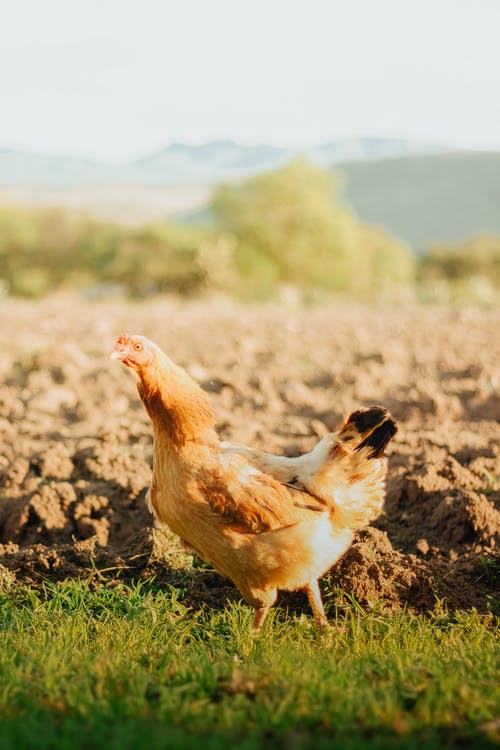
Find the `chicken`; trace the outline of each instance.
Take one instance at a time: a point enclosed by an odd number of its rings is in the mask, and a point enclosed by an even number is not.
[[[202,558],[232,580],[244,598],[255,610],[253,625],[257,630],[262,626],[279,590],[306,590],[319,631],[327,624],[318,581],[350,546],[355,532],[380,513],[384,501],[387,460],[383,455],[385,447],[396,431],[396,423],[387,410],[378,406],[360,409],[349,415],[339,432],[326,435],[311,452],[296,458],[279,457],[236,444],[221,443],[215,430],[215,417],[205,392],[156,345],[144,337],[123,335],[117,340],[111,358],[119,360],[135,372],[139,395],[152,422],[154,438],[154,458],[152,482],[149,494],[150,508],[158,522],[165,524]]]

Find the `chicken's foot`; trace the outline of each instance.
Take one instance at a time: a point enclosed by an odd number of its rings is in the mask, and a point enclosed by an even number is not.
[[[329,625],[324,608],[318,581],[314,581],[307,585],[305,588],[314,617],[317,628],[321,635],[324,631]]]
[[[252,624],[252,629],[255,631],[260,631],[267,617],[270,608],[269,604],[258,608],[255,613]]]

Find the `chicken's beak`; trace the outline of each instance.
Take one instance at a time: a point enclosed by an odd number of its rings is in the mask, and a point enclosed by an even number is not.
[[[121,359],[124,355],[124,353],[114,349],[110,354],[109,358],[113,360],[116,359]]]

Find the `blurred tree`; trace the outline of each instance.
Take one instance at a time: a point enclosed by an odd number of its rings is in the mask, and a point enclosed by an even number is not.
[[[232,234],[236,240],[235,263],[242,277],[250,277],[254,287],[264,287],[264,294],[279,281],[294,285],[305,290],[343,291],[365,295],[378,292],[382,285],[412,282],[415,263],[409,249],[380,229],[363,226],[349,209],[337,202],[338,180],[330,171],[322,170],[301,157],[279,170],[252,177],[240,185],[223,185],[216,191],[212,205],[216,230]]]
[[[171,291],[179,293],[189,293],[198,289],[203,282],[204,273],[198,262],[198,251],[201,240],[199,236],[200,230],[161,223],[142,226],[136,229],[124,231],[118,239],[113,253],[101,269],[101,273],[105,279],[124,284],[131,294],[140,296],[149,293],[165,291]]]
[[[494,286],[500,290],[500,237],[493,235],[479,235],[461,243],[437,244],[431,247],[423,254],[421,262],[421,276],[428,279],[435,278],[454,279],[479,277],[490,282]]]
[[[468,239],[464,242],[454,243],[442,243],[431,246],[422,256],[419,271],[419,281],[430,298],[437,298],[441,301],[467,301],[490,302],[497,300],[500,294],[500,236],[485,234]]]
[[[350,210],[337,201],[338,179],[333,175],[300,158],[279,170],[254,177],[239,185],[224,185],[216,191],[212,207],[215,223],[213,228],[159,223],[132,228],[97,222],[58,210],[25,211],[0,207],[0,278],[13,293],[37,296],[57,287],[111,283],[136,296],[165,291],[186,294],[217,290],[252,299],[272,297],[281,283],[300,292],[305,299],[313,299],[323,293],[344,292],[366,297],[373,296],[395,284],[405,284],[413,279],[414,260],[408,248],[380,229],[362,225]]]

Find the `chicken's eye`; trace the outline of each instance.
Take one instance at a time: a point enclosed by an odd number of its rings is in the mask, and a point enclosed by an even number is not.
[[[141,343],[135,343],[134,345],[134,349],[138,352],[142,350],[143,347]]]

